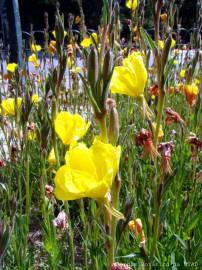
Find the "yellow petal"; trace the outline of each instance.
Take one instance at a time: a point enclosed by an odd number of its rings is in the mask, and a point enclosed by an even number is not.
[[[94,198],[104,198],[106,194],[109,190],[111,186],[118,169],[120,157],[120,147],[115,147],[110,144],[106,144],[102,142],[96,138],[93,144],[90,148],[87,148],[85,144],[80,143],[70,149],[66,154],[66,160],[67,164],[63,166],[56,172],[55,181],[55,194],[58,199],[65,200],[73,200],[85,197]]]
[[[143,95],[145,86],[147,79],[147,73],[146,69],[144,65],[143,59],[140,53],[136,52],[134,52],[134,53],[128,56],[129,57],[123,60],[123,66],[121,67],[115,67],[111,81],[110,86],[110,88],[113,94],[114,93],[125,94],[133,97],[137,97]]]
[[[9,98],[4,100],[3,100],[1,104],[2,108],[3,108],[3,112],[7,115],[11,116],[15,116],[15,99],[13,98]],[[20,98],[17,98],[17,109],[19,109],[19,106],[20,108],[22,102],[22,98],[18,97]]]
[[[126,7],[132,10],[133,11],[137,8],[138,4],[138,1],[136,0],[127,0],[126,3]]]
[[[7,66],[7,71],[12,72],[10,73],[14,73],[16,69],[18,66],[18,64],[14,63],[9,63]]]
[[[80,45],[85,48],[88,48],[92,43],[90,38],[84,38]]]
[[[55,165],[56,163],[56,159],[54,149],[53,147],[50,152],[48,157],[48,161],[49,165]]]
[[[57,116],[55,122],[55,129],[57,134],[64,144],[70,144],[75,141],[79,140],[80,138],[84,136],[88,129],[90,125],[90,123],[86,123],[84,119],[79,115],[78,114],[72,115],[68,112],[60,112]]]
[[[39,98],[38,94],[33,94],[32,97],[32,102],[36,104],[39,102]]]
[[[37,51],[41,51],[41,49],[42,49],[40,45],[35,45],[37,44],[32,43],[31,48],[34,53],[39,52]]]

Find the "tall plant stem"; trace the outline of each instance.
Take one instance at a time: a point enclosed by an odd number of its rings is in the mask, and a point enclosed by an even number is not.
[[[65,203],[65,209],[69,219],[69,234],[68,232],[69,243],[70,259],[70,267],[69,269],[69,265],[67,269],[75,270],[75,259],[74,242],[74,235],[71,222],[70,216],[69,205],[67,200]]]

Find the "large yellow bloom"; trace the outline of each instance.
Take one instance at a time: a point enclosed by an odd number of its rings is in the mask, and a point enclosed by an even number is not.
[[[40,47],[42,46],[32,43],[31,46],[32,51],[35,53],[41,51],[42,48]]]
[[[138,1],[136,0],[126,0],[126,7],[132,10],[133,11],[137,8],[138,4]]]
[[[3,114],[4,113],[9,116],[15,116],[15,110],[16,112],[15,103],[15,99],[13,98],[8,98],[4,100],[3,99],[1,105],[3,110]],[[19,109],[19,106],[20,108],[22,102],[22,98],[20,97],[18,97],[17,100],[17,109]]]
[[[67,145],[78,140],[85,135],[90,125],[90,123],[85,122],[85,121],[79,114],[75,114],[73,115],[68,112],[60,112],[57,116],[55,122],[55,130],[60,139],[62,140],[63,144],[65,144]]]
[[[33,54],[29,56],[28,61],[32,63],[33,63],[33,64],[35,68],[39,68],[40,64],[39,65],[38,59],[35,53],[33,53]]]
[[[73,147],[67,152],[65,157],[66,161],[66,165],[60,167],[56,173],[55,180],[55,194],[58,199],[63,200],[72,200],[79,199],[85,197],[100,199],[103,199],[110,188],[117,173],[119,164],[121,150],[120,146],[115,147],[110,144],[106,144],[102,142],[96,137],[93,144],[89,149],[84,143],[80,143]]]
[[[87,37],[83,39],[80,45],[85,48],[91,47],[89,46],[95,43],[94,42],[97,44],[98,44],[98,37],[96,33],[95,32],[91,34],[90,37]]]
[[[110,88],[112,92],[112,93],[116,93],[123,94],[130,96],[135,97],[143,95],[145,86],[147,79],[147,73],[146,69],[144,65],[143,59],[140,53],[138,52],[134,52],[125,59],[123,61],[123,66],[121,66],[115,67],[112,77]]]
[[[18,66],[18,64],[14,63],[10,63],[8,64],[7,65],[7,71],[12,72],[10,73],[14,73]]]

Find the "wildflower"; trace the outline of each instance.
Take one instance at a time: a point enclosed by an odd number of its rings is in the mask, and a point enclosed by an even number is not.
[[[164,13],[160,15],[160,17],[163,22],[167,22],[168,17],[167,13]]]
[[[173,110],[169,107],[167,107],[166,110],[166,117],[165,122],[167,126],[171,124],[173,122],[184,124],[184,121],[178,113]]]
[[[15,116],[16,110],[19,109],[22,103],[22,98],[20,97],[18,97],[16,101],[15,98],[8,98],[4,100],[3,99],[1,105],[2,109],[2,112],[9,116]],[[16,107],[17,104],[17,109]]]
[[[158,147],[158,149],[161,153],[162,151],[162,171],[165,173],[171,174],[172,172],[170,165],[171,154],[174,148],[174,146],[172,142],[164,142],[166,143],[161,143]]]
[[[78,140],[85,135],[90,125],[90,123],[86,123],[84,119],[78,114],[75,114],[73,115],[68,112],[60,112],[57,116],[55,122],[55,130],[60,139],[62,140],[63,144],[65,144],[67,145]]]
[[[157,84],[152,85],[149,89],[149,91],[150,95],[157,96],[159,95],[159,88]]]
[[[36,104],[39,102],[39,98],[38,94],[33,94],[32,97],[32,101],[35,105]]]
[[[110,87],[112,93],[116,93],[123,94],[134,97],[136,97],[140,96],[144,94],[144,90],[147,79],[147,73],[146,69],[144,65],[143,59],[140,53],[138,52],[133,52],[133,53],[123,60],[123,66],[121,66],[115,67],[112,77]]]
[[[177,83],[177,87],[178,91],[183,92],[184,92],[185,88],[185,85],[183,83],[179,83],[178,85]]]
[[[160,40],[158,40],[158,47],[162,50],[164,47],[164,41]]]
[[[56,159],[54,149],[53,147],[50,152],[48,157],[48,161],[49,165],[55,165],[56,163]]]
[[[81,43],[80,45],[85,48],[91,47],[89,46],[93,43],[91,43],[91,39],[89,38],[84,38]]]
[[[136,0],[127,0],[126,3],[126,7],[132,10],[133,11],[135,11],[138,5],[138,1]]]
[[[190,84],[192,85],[186,85],[185,88],[184,88],[187,101],[192,108],[195,104],[197,95],[198,95],[199,91],[198,86],[194,83]]]
[[[53,221],[53,223],[55,227],[60,229],[67,230],[68,228],[69,227],[67,214],[63,211],[62,211],[58,214],[57,219],[56,217]]]
[[[18,66],[18,64],[14,63],[11,63],[7,64],[7,71],[11,73],[14,73]]]
[[[36,138],[36,132],[31,130],[29,130],[28,133],[28,140],[31,141],[35,140]]]
[[[33,54],[29,56],[28,61],[32,63],[33,63],[33,64],[35,68],[39,68],[40,65],[39,64],[38,59],[35,53],[33,53]]]
[[[159,154],[155,147],[154,147],[152,139],[152,133],[145,129],[142,129],[138,134],[137,132],[135,139],[137,147],[138,146],[143,146],[144,148],[143,158],[146,155],[150,155],[153,161],[156,157],[160,155]]]
[[[84,38],[80,45],[85,48],[91,47],[89,46],[93,44],[95,44],[93,43],[98,44],[98,37],[96,33],[93,33],[89,36],[91,37],[88,37]]]
[[[54,31],[52,31],[52,33],[54,37],[55,39],[56,37],[56,32]],[[66,37],[67,33],[68,32],[64,31],[64,37]]]
[[[42,49],[40,45],[37,45],[33,43],[31,45],[32,52],[36,53],[37,52],[41,51],[41,49]]]
[[[0,160],[0,168],[4,167],[5,165],[4,161],[1,159]]]
[[[183,78],[184,78],[186,74],[186,70],[184,69],[182,69],[179,74],[180,77]]]
[[[67,51],[68,57],[72,57],[73,55],[73,48],[72,44],[68,44],[67,47]]]
[[[74,64],[74,61],[72,57],[68,57],[67,61],[67,65],[70,70],[73,66]]]
[[[172,37],[171,44],[171,48],[173,48],[176,44],[175,38],[174,40]]]
[[[112,264],[111,269],[112,270],[131,270],[133,269],[126,264],[118,263],[116,263],[116,262]]]
[[[73,147],[67,152],[65,157],[66,165],[60,167],[56,174],[54,181],[55,181],[55,194],[58,199],[63,200],[74,200],[86,197],[100,199],[104,199],[112,184],[117,173],[119,164],[120,156],[121,146],[115,147],[110,144],[106,144],[102,142],[96,137],[91,147],[89,149],[84,143],[80,143]]]
[[[163,138],[164,134],[162,127],[162,126],[161,124],[159,130],[158,135],[158,139],[161,140]],[[152,124],[153,133],[155,134],[156,127],[156,123],[154,121]]]
[[[81,20],[81,17],[80,16],[76,16],[75,19],[75,24],[80,24]]]
[[[33,140],[36,138],[36,124],[32,122],[33,123],[31,123],[27,125],[28,133],[28,140],[32,141]]]
[[[195,85],[199,86],[198,85],[200,84],[200,80],[199,79],[195,79],[194,81]]]
[[[197,156],[200,149],[201,151],[202,147],[202,142],[195,134],[191,134],[188,139],[189,144],[191,145],[192,157],[192,162],[195,163],[196,161]]]
[[[167,91],[169,94],[173,94],[175,92],[175,88],[173,86],[169,86],[167,89]]]
[[[129,228],[141,242],[140,243],[141,246],[145,244],[145,235],[144,233],[141,219],[137,218],[138,219],[132,220],[128,223]]]
[[[49,49],[47,49],[49,54],[55,54],[56,50],[56,41],[52,40],[49,42],[48,48]]]

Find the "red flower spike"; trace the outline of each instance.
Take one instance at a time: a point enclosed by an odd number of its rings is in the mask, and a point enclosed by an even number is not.
[[[166,117],[165,122],[167,126],[171,124],[172,122],[176,122],[179,123],[184,124],[184,121],[178,113],[173,110],[169,107],[167,107],[166,110]]]
[[[159,157],[159,154],[156,148],[154,147],[152,139],[152,133],[145,129],[143,129],[138,133],[137,134],[135,139],[136,141],[136,145],[138,146],[142,146],[144,147],[144,151],[143,156],[144,158],[146,155],[150,155],[153,161],[154,160],[155,160],[158,155]]]

